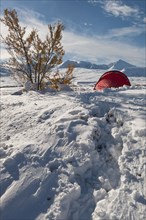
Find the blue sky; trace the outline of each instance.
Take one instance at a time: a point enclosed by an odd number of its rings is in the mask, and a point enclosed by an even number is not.
[[[1,14],[3,13],[3,9],[7,8],[16,9],[20,18],[22,25],[27,26],[29,31],[34,27],[38,29],[42,38],[44,37],[47,31],[47,24],[56,22],[58,20],[63,22],[65,26],[65,30],[63,32],[62,42],[66,53],[64,59],[85,60],[97,63],[108,63],[113,62],[119,59],[122,59],[138,66],[146,66],[146,55],[145,51],[146,43],[146,5],[145,0],[51,0],[26,0],[28,1],[20,0],[1,0]],[[8,56],[3,47],[1,49],[1,54],[2,58]],[[1,31],[5,36],[7,32],[6,29],[1,24]]]

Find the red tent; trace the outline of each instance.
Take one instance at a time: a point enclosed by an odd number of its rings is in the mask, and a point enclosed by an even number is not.
[[[130,82],[127,76],[123,73],[119,71],[115,70],[110,70],[112,71],[109,71],[105,73],[101,76],[99,80],[95,85],[94,89],[97,90],[102,90],[106,88],[110,88],[112,87],[116,88],[121,87],[125,85],[131,86]]]

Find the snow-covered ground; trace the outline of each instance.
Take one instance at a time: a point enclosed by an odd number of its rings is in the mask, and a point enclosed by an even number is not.
[[[53,220],[145,220],[146,218],[146,116],[145,112],[146,108],[146,86],[145,77],[129,77],[132,87],[124,87],[116,89],[107,89],[101,92],[95,91],[93,89],[95,83],[103,73],[103,71],[82,69],[77,68],[74,72],[74,84],[73,91],[50,92],[44,93],[32,91],[21,95],[15,92],[19,90],[14,81],[9,77],[1,77],[1,146],[0,150],[1,164],[1,178],[0,182],[1,192],[1,220],[42,220],[46,219]]]

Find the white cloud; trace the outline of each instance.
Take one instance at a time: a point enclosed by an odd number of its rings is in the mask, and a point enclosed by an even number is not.
[[[115,16],[116,17],[120,16],[123,17],[128,17],[133,16],[133,15],[137,17],[139,13],[139,10],[137,8],[131,7],[127,5],[122,3],[121,1],[117,0],[116,1],[112,0],[107,0],[109,1],[105,1],[103,4],[103,9],[107,12]]]
[[[76,34],[72,32],[64,32],[63,37],[63,42],[66,53],[71,53],[75,55],[80,59],[88,60],[93,62],[97,62],[99,60],[105,60],[108,62],[112,62],[118,59],[124,59],[136,65],[140,66],[144,66],[145,64],[145,49],[130,45],[123,42],[114,41],[107,38],[107,39],[100,37],[92,37],[82,36],[78,34]]]
[[[118,28],[112,29],[108,32],[107,36],[108,38],[112,38],[117,37],[115,38],[124,37],[128,37],[132,36],[131,37],[140,35],[141,34],[144,32],[145,32],[145,28],[142,26],[136,27],[138,26],[130,26],[128,27]]]
[[[109,32],[106,37],[104,36],[85,36],[75,32],[71,31],[63,30],[63,37],[62,42],[65,50],[66,56],[69,54],[81,60],[86,60],[94,62],[98,62],[98,60],[104,60],[108,62],[112,62],[118,59],[124,59],[136,65],[141,66],[145,66],[145,48],[140,48],[137,46],[127,44],[123,41],[119,42],[118,40],[111,39],[115,36],[115,37],[132,34],[130,33],[140,34],[141,29],[138,30],[133,27],[129,28],[128,27],[120,29],[114,29]],[[41,21],[39,16],[34,13],[29,11],[25,11],[26,15],[22,17],[24,18],[22,22],[23,26],[27,26],[29,32],[33,27],[41,31],[39,33],[43,39],[47,32],[47,24],[43,21]],[[1,59],[8,57],[8,54],[2,47],[1,52]],[[3,35],[6,36],[8,31],[1,25],[1,30]]]
[[[142,14],[144,13],[138,9],[140,8],[136,7],[132,7],[126,4],[121,0],[89,0],[88,2],[95,6],[98,4],[100,4],[102,9],[107,13],[107,14],[112,15],[116,17],[121,17],[123,19],[131,17],[135,19],[136,20],[140,19]]]

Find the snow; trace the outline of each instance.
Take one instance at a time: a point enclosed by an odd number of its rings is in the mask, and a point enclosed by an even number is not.
[[[1,146],[0,150],[1,164],[1,179],[0,183],[1,191],[1,220],[8,220],[34,219],[39,220],[104,220],[142,220],[146,218],[146,177],[145,173],[146,165],[146,117],[145,112],[146,108],[145,95],[146,95],[145,76],[139,77],[129,77],[132,87],[127,87],[107,89],[101,92],[95,91],[93,89],[95,83],[103,73],[103,70],[96,70],[76,68],[74,72],[73,86],[71,90],[67,89],[59,92],[17,92],[23,89],[13,81],[11,77],[1,77]]]

